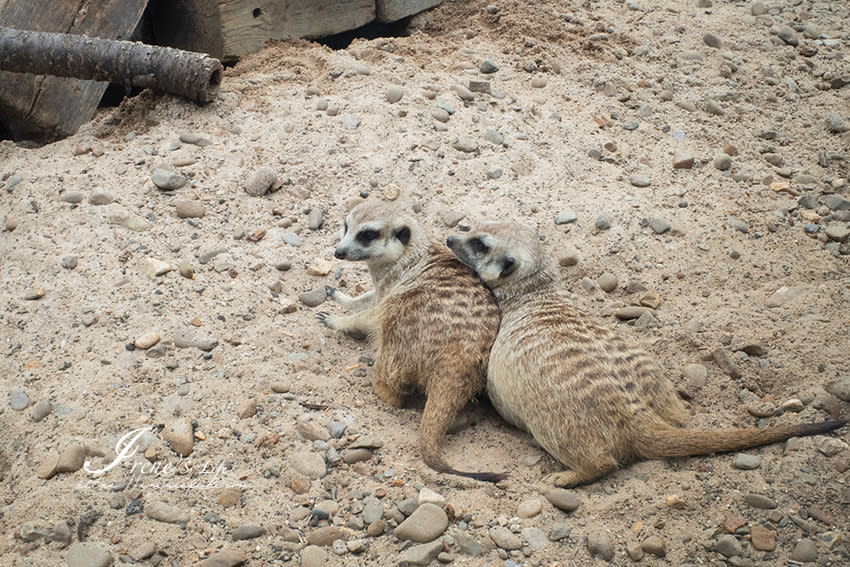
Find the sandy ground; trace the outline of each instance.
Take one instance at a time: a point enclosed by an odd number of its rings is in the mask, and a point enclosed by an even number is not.
[[[496,486],[434,473],[418,459],[417,434],[422,399],[399,411],[381,404],[371,392],[370,346],[323,329],[316,311],[342,312],[336,305],[306,306],[300,294],[332,285],[355,294],[370,287],[365,268],[332,258],[343,215],[361,198],[392,198],[416,211],[438,239],[481,218],[510,218],[537,225],[581,309],[651,350],[692,405],[691,427],[724,428],[823,420],[849,411],[825,386],[850,381],[850,247],[839,242],[849,233],[850,111],[850,6],[844,2],[771,1],[763,15],[757,4],[603,0],[583,3],[449,2],[412,20],[409,36],[357,41],[337,52],[309,42],[278,43],[228,69],[219,98],[207,107],[147,92],[99,115],[70,139],[31,150],[0,142],[0,247],[2,330],[0,434],[0,564],[13,566],[70,564],[235,565],[391,565],[416,551],[392,534],[426,487],[444,496],[449,519],[439,559],[465,565],[592,565],[610,551],[612,564],[687,565],[784,565],[808,561],[837,566],[850,564],[849,429],[729,455],[637,463],[570,494],[581,502],[573,513],[555,508],[544,496],[543,476],[559,468],[528,436],[506,425],[483,399],[445,443],[446,460],[468,470],[508,470],[510,478]],[[280,189],[256,198],[244,190],[259,167],[274,169]],[[658,294],[660,301],[649,317],[621,322],[612,312]],[[159,166],[189,179],[176,191],[161,191],[150,180]],[[138,429],[143,434],[120,460],[118,440]],[[461,99],[471,81],[487,81],[491,92]],[[494,527],[506,527],[521,543],[493,543]],[[608,272],[618,283],[612,292],[601,291],[598,278]],[[132,345],[153,332],[161,339],[149,350]],[[357,443],[371,449],[371,459],[353,462]],[[386,94],[398,87],[403,96],[392,104]],[[482,74],[485,59],[499,70]],[[717,364],[726,357],[739,372]]]

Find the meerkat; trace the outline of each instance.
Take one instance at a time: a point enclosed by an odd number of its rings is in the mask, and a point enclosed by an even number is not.
[[[497,411],[510,423],[530,433],[545,450],[567,468],[543,479],[563,488],[590,482],[629,462],[640,459],[689,456],[741,450],[798,436],[825,433],[843,426],[846,420],[751,429],[704,431],[682,429],[689,413],[670,382],[648,353],[630,345],[616,333],[597,324],[571,304],[553,261],[546,255],[536,229],[515,223],[491,221],[481,223],[467,234],[448,237],[447,244],[463,263],[473,269],[496,296],[501,312],[501,326],[490,355],[487,390]]]
[[[327,289],[329,297],[356,313],[339,317],[323,312],[317,316],[325,326],[355,336],[373,338],[376,349],[373,389],[379,399],[395,407],[401,407],[405,392],[412,388],[423,390],[427,397],[420,427],[420,453],[425,463],[436,471],[493,482],[501,480],[505,474],[457,471],[442,459],[440,447],[447,431],[462,408],[486,387],[486,369],[490,350],[499,327],[499,311],[492,293],[483,286],[475,274],[460,262],[440,243],[431,239],[419,222],[396,206],[367,200],[355,207],[345,218],[343,236],[333,255],[338,259],[366,262],[375,288],[355,298],[331,287]]]

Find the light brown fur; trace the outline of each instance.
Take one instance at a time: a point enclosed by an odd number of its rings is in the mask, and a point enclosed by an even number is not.
[[[336,258],[366,261],[373,279],[374,290],[354,299],[330,287],[329,294],[338,302],[359,312],[342,318],[321,312],[318,317],[328,327],[355,335],[373,337],[376,348],[373,388],[379,398],[392,406],[400,407],[406,390],[412,387],[425,391],[427,398],[420,429],[420,452],[426,464],[437,471],[491,481],[499,481],[504,475],[492,473],[472,473],[457,471],[445,463],[440,452],[440,445],[448,429],[464,406],[485,388],[489,351],[498,330],[499,316],[494,297],[480,282],[473,272],[463,265],[441,244],[430,239],[418,222],[395,206],[368,201],[354,208],[346,219],[344,235],[335,253]]]
[[[448,238],[448,245],[465,264],[475,270],[496,296],[503,316],[499,333],[492,349],[488,372],[488,392],[495,407],[507,421],[531,433],[537,442],[568,469],[548,476],[547,480],[559,486],[572,486],[589,482],[634,459],[697,455],[740,450],[797,436],[828,432],[845,424],[840,421],[751,429],[704,431],[678,429],[687,421],[688,412],[669,381],[647,352],[633,347],[614,332],[598,325],[569,303],[568,295],[550,258],[546,256],[535,229],[514,223],[485,221],[469,233]]]

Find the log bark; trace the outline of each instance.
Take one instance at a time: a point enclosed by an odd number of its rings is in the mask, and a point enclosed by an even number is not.
[[[0,27],[0,71],[69,77],[80,79],[121,83],[129,87],[151,88],[160,91],[183,96],[197,102],[206,103],[213,99],[221,83],[223,70],[220,62],[203,54],[125,41],[112,40],[68,34],[38,32]]]

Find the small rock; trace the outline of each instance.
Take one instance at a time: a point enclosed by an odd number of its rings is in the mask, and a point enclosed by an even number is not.
[[[645,307],[635,306],[628,306],[614,310],[613,314],[617,319],[624,320],[628,320],[637,319],[647,313],[651,315],[651,310]]]
[[[145,514],[152,519],[166,523],[183,524],[187,523],[190,517],[189,513],[175,506],[170,505],[160,501],[153,501],[145,505]]]
[[[542,502],[537,499],[530,499],[532,500],[527,500],[520,503],[517,509],[517,516],[521,518],[531,518],[538,515],[542,509]]]
[[[649,220],[649,225],[655,234],[664,234],[670,231],[673,227],[669,223],[661,219],[653,218]]]
[[[172,267],[167,262],[154,258],[147,258],[143,261],[142,268],[142,273],[149,278],[153,279],[155,277],[163,275],[171,271]]]
[[[399,560],[399,566],[414,565],[429,565],[443,550],[443,542],[438,540],[431,542],[413,546],[405,550]]]
[[[673,169],[689,169],[693,168],[695,160],[693,155],[689,152],[679,152],[674,155],[673,162]]]
[[[313,290],[299,294],[299,300],[305,305],[309,307],[314,307],[319,305],[324,302],[327,297],[327,294],[325,286],[321,286]]]
[[[113,562],[113,558],[111,553],[106,545],[93,542],[78,542],[70,547],[65,558],[67,567],[109,567]]]
[[[205,216],[205,206],[201,201],[195,200],[180,200],[175,203],[175,208],[178,218],[201,218]]]
[[[436,120],[441,123],[446,123],[450,118],[449,113],[445,110],[441,108],[434,108],[431,112],[432,117]]]
[[[84,446],[78,444],[74,444],[62,451],[60,454],[56,469],[57,472],[74,472],[80,469],[84,465],[86,455]]]
[[[745,502],[752,507],[760,509],[773,509],[777,507],[776,501],[767,496],[755,493],[748,493],[743,496]]]
[[[373,452],[368,449],[362,448],[356,449],[347,449],[343,454],[342,460],[347,464],[353,464],[371,459],[374,455]]]
[[[472,153],[478,151],[478,147],[477,143],[473,138],[465,137],[458,137],[453,143],[452,145],[456,150],[467,153]]]
[[[34,301],[42,298],[45,294],[44,288],[38,287],[26,291],[24,295],[23,294],[23,299],[29,301]]]
[[[580,255],[577,249],[571,246],[566,248],[560,255],[558,259],[559,265],[566,267],[575,265],[579,263],[580,259]]]
[[[722,41],[716,36],[710,33],[705,33],[703,36],[704,43],[710,47],[718,49],[722,46]]]
[[[521,536],[523,543],[533,549],[543,549],[548,544],[548,539],[544,532],[538,528],[534,527],[526,527],[521,531]]]
[[[639,562],[644,556],[644,551],[640,544],[636,542],[629,542],[626,546],[626,551],[632,561]]]
[[[321,228],[324,224],[324,211],[320,208],[314,207],[310,209],[308,217],[308,228],[311,230],[317,230]]]
[[[347,540],[352,534],[351,530],[337,526],[324,526],[316,529],[307,536],[307,542],[311,545],[326,546],[330,545],[337,540]]]
[[[253,539],[261,536],[266,532],[262,527],[250,525],[240,526],[233,530],[231,536],[233,541]]]
[[[850,402],[850,375],[846,375],[831,381],[825,385],[826,391],[845,402]]]
[[[722,349],[717,349],[712,352],[712,358],[721,370],[732,378],[739,378],[742,376],[742,372],[734,362],[726,351]]]
[[[751,528],[751,543],[756,550],[763,551],[773,551],[776,546],[776,531],[768,529],[759,525],[753,525]]]
[[[750,12],[751,10],[751,15],[755,16],[759,16],[767,14],[768,10],[765,4],[757,0],[751,4]]]
[[[109,192],[102,189],[96,189],[89,195],[89,202],[91,205],[100,206],[107,205],[115,201],[114,195]]]
[[[761,457],[757,455],[751,455],[743,453],[738,453],[734,456],[732,464],[735,468],[743,470],[751,470],[759,468],[761,463]]]
[[[69,545],[72,539],[72,535],[69,527],[67,523],[63,521],[58,521],[53,527],[49,536],[50,541],[58,543],[61,547],[65,547]]]
[[[226,549],[212,554],[209,557],[199,563],[199,567],[238,567],[248,562],[249,557],[239,550],[233,549]]]
[[[610,229],[611,225],[610,219],[604,214],[600,214],[597,218],[595,222],[595,226],[598,230],[602,231]]]
[[[818,553],[816,544],[812,539],[805,538],[797,542],[791,555],[791,558],[796,561],[803,563],[807,563],[816,562],[818,558]]]
[[[254,399],[248,399],[241,403],[237,410],[237,417],[244,419],[249,418],[255,416],[257,412],[257,401]]]
[[[850,225],[842,224],[831,224],[824,231],[826,235],[830,240],[838,242],[845,242],[850,236]]]
[[[732,160],[730,156],[725,154],[721,154],[714,158],[713,163],[714,167],[719,170],[724,171],[729,170],[732,164]]]
[[[581,500],[579,496],[575,491],[560,488],[550,487],[543,491],[543,496],[555,507],[567,512],[571,512],[577,509],[581,504]]]
[[[470,91],[473,92],[485,93],[487,94],[491,93],[491,86],[490,81],[480,80],[470,80],[468,86]]]
[[[484,135],[484,139],[489,142],[495,145],[501,145],[504,141],[504,137],[498,130],[488,129]]]
[[[462,100],[466,101],[470,101],[474,99],[474,95],[471,90],[459,84],[454,84],[450,86],[450,90],[456,93],[458,97]]]
[[[644,552],[654,555],[660,558],[665,557],[666,551],[664,540],[657,536],[651,536],[641,543],[641,547]]]
[[[444,496],[424,486],[420,491],[417,500],[419,505],[427,503],[433,504],[441,507],[445,507],[446,500]]]
[[[11,387],[9,395],[9,404],[12,409],[16,411],[21,411],[27,408],[30,404],[30,400],[24,390],[18,387]]]
[[[189,262],[180,262],[178,265],[178,270],[181,276],[188,279],[194,279],[194,270]]]
[[[521,539],[507,528],[502,526],[497,526],[490,529],[488,532],[490,539],[499,547],[508,551],[521,549],[523,546]]]
[[[367,534],[371,537],[377,537],[382,536],[386,528],[386,523],[383,519],[375,521],[369,524],[367,528]]]
[[[188,178],[180,174],[175,173],[163,168],[157,168],[153,171],[151,179],[155,186],[164,191],[174,191],[184,186],[188,182]]]
[[[231,487],[227,488],[224,488],[217,499],[217,503],[224,508],[232,507],[238,504],[241,498],[241,492],[240,488]]]
[[[649,177],[641,174],[635,174],[630,176],[630,181],[631,185],[641,188],[651,186],[651,181]]]
[[[263,195],[276,189],[278,185],[278,178],[276,172],[271,167],[263,166],[257,169],[245,186],[245,190],[248,195],[258,197]]]
[[[301,551],[301,567],[323,567],[327,558],[327,551],[316,545],[309,545]]]
[[[592,556],[601,558],[606,561],[613,561],[615,553],[609,534],[603,530],[595,529],[587,534],[587,549]]]
[[[574,211],[570,210],[566,210],[560,212],[555,215],[554,219],[555,225],[571,224],[577,220],[577,215]]]
[[[489,60],[485,60],[480,63],[479,67],[479,71],[484,74],[491,74],[496,72],[500,69],[496,64]],[[471,87],[470,85],[470,90],[474,90]]]
[[[765,305],[770,308],[780,307],[793,300],[801,296],[806,290],[806,288],[802,286],[796,286],[786,287],[784,286],[780,288],[766,300]]]
[[[717,541],[714,546],[715,551],[721,554],[725,557],[741,556],[744,553],[741,544],[735,536],[727,534],[720,537]]]
[[[49,415],[52,410],[52,405],[49,400],[44,399],[37,403],[33,409],[32,414],[32,418],[34,422],[39,422]]]
[[[84,199],[84,194],[80,191],[66,191],[61,194],[59,200],[65,202],[72,204],[76,204],[81,203]]]
[[[312,452],[296,452],[291,455],[290,459],[290,463],[295,470],[306,477],[313,479],[318,479],[324,477],[327,473],[327,467],[324,459],[320,454]]]
[[[825,117],[827,131],[828,130],[830,133],[837,134],[843,133],[849,130],[847,123],[842,119],[842,117],[834,113],[830,113]]]
[[[130,551],[128,554],[133,561],[139,562],[151,557],[157,550],[155,542],[150,541],[146,541]]]
[[[327,276],[331,271],[333,266],[330,262],[321,258],[315,258],[307,267],[307,274],[314,276],[321,276],[319,277]]]
[[[195,133],[183,133],[179,135],[179,140],[184,143],[195,145],[200,147],[204,147],[212,145],[212,141],[206,138],[199,134]]]
[[[421,543],[429,542],[439,537],[448,528],[448,517],[445,511],[441,507],[434,504],[426,503],[417,507],[415,511],[407,518],[402,522],[398,526],[394,531],[394,535],[400,539],[410,540]]]
[[[720,104],[714,100],[710,99],[706,101],[706,111],[710,114],[714,115],[721,116],[725,114],[725,112]]]
[[[76,256],[71,255],[67,256],[63,256],[61,260],[61,264],[63,268],[72,270],[76,268],[78,264],[78,260]]]
[[[155,345],[159,342],[161,338],[158,332],[152,331],[142,335],[135,339],[134,344],[136,348],[144,350],[148,349]]]
[[[183,457],[187,457],[192,453],[194,446],[194,435],[192,425],[189,419],[184,418],[180,418],[166,424],[161,433],[163,440],[176,452]]]
[[[358,128],[360,124],[360,119],[353,115],[346,115],[343,119],[343,125],[346,129],[350,130],[354,130]]]
[[[388,88],[386,92],[386,99],[391,105],[401,100],[403,94],[403,90],[400,86],[394,85]]]
[[[799,40],[796,31],[792,28],[788,26],[784,26],[777,34],[780,39],[784,42],[789,45],[795,46],[799,45]]]
[[[597,283],[601,289],[607,293],[614,291],[618,285],[618,279],[613,273],[609,272],[605,272],[598,278]]]
[[[529,85],[533,88],[541,88],[545,87],[548,83],[546,79],[543,77],[533,77]]]

